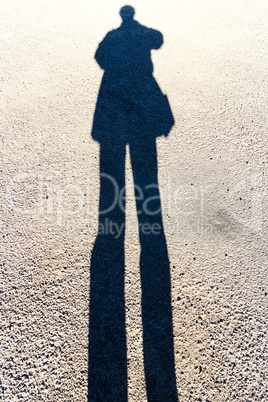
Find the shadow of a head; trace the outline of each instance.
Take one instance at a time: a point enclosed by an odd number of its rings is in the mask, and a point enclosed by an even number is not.
[[[120,9],[120,15],[123,21],[129,21],[133,20],[135,14],[135,10],[132,6],[126,5]]]

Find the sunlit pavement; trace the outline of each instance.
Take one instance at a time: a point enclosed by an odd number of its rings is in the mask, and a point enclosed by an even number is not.
[[[158,50],[152,51],[155,78],[169,99],[176,123],[168,137],[157,139],[158,169],[164,224],[171,269],[174,346],[178,396],[181,401],[266,400],[268,395],[264,376],[267,372],[267,257],[265,243],[267,236],[267,32],[268,6],[266,1],[161,0],[131,1],[139,22],[162,32],[165,44]],[[92,120],[101,79],[103,73],[94,59],[96,49],[106,33],[120,24],[119,10],[125,3],[115,0],[86,1],[2,0],[1,33],[1,115],[1,223],[0,261],[1,273],[1,339],[0,362],[1,398],[5,401],[87,401],[87,366],[89,311],[90,258],[98,227],[99,167],[99,146],[91,137]],[[125,288],[129,401],[146,401],[142,348],[141,291],[139,272],[139,243],[131,164],[127,153],[127,217],[125,247]]]

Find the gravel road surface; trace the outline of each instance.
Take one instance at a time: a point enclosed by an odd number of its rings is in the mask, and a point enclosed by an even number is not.
[[[264,0],[132,0],[138,22],[163,32],[164,43],[160,50],[152,51],[155,78],[169,99],[176,123],[168,137],[157,139],[158,172],[162,201],[163,217],[171,269],[174,346],[178,396],[180,401],[268,401],[267,372],[267,221],[267,161],[268,3]],[[91,137],[92,119],[103,72],[94,59],[96,48],[107,32],[120,25],[119,9],[126,3],[118,0],[52,0],[1,0],[1,38],[0,75],[1,88],[0,141],[1,164],[0,187],[0,298],[1,302],[0,399],[4,401],[87,401],[90,258],[98,227],[99,167],[99,145]],[[127,152],[127,219],[125,245],[125,287],[129,401],[147,401],[143,366],[138,224],[136,216],[131,163]]]

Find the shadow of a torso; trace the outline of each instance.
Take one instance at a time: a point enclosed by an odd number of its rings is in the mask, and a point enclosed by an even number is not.
[[[102,143],[112,138],[128,142],[132,140],[147,137],[154,138],[161,135],[167,135],[173,125],[174,121],[167,98],[161,91],[153,75],[153,65],[151,59],[151,50],[160,48],[163,43],[163,37],[160,32],[141,25],[135,20],[122,22],[119,28],[108,33],[97,49],[95,57],[101,68],[105,71],[100,89],[93,122],[92,138]]]

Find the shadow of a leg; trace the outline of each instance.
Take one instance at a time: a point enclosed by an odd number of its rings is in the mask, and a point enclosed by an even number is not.
[[[174,363],[173,334],[171,303],[170,274],[169,262],[164,237],[154,247],[151,241],[149,247],[142,248],[140,261],[142,292],[143,346],[146,384],[148,401],[178,401]]]
[[[90,317],[89,340],[89,387],[88,401],[116,401],[123,402],[127,401],[127,369],[126,346],[125,313],[124,288],[124,250],[125,216],[124,205],[118,206],[118,191],[124,187],[125,146],[112,148],[107,145],[100,151],[100,168],[101,178],[99,220],[99,233],[94,246],[91,260],[90,279]],[[118,190],[114,187],[118,186]]]
[[[127,401],[127,386],[126,353],[125,315],[124,292],[124,247],[123,242],[103,236],[98,236],[94,248],[91,261],[90,309],[89,355],[89,401]]]
[[[178,400],[177,393],[174,359],[172,315],[171,304],[171,289],[169,260],[163,226],[160,197],[157,176],[156,144],[154,139],[130,145],[130,150],[136,193],[136,201],[139,223],[139,234],[141,246],[140,266],[142,294],[143,346],[146,384],[148,401],[165,401],[174,402]]]

